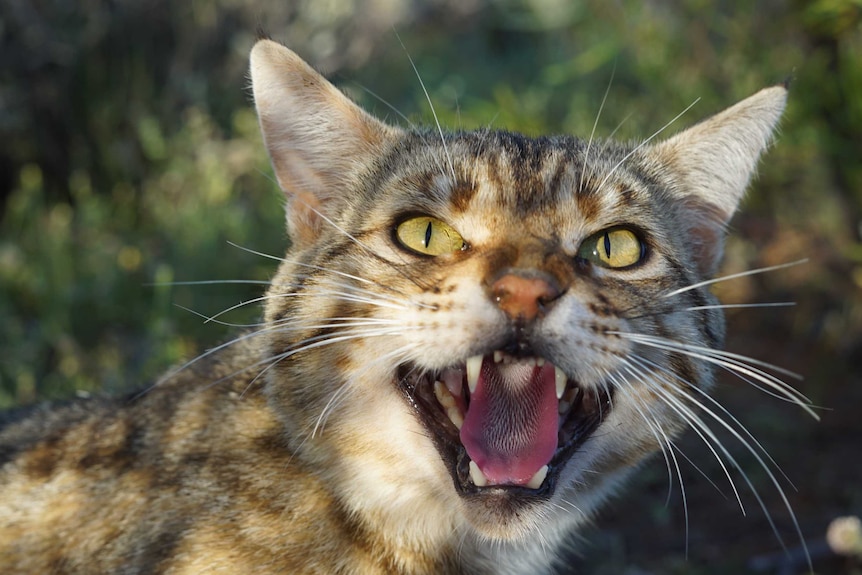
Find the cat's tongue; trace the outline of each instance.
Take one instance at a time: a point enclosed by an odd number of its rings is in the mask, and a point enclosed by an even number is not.
[[[552,457],[557,447],[558,425],[558,400],[556,394],[554,366],[547,362],[541,367],[525,363],[499,364],[487,356],[483,360],[475,391],[471,392],[469,405],[460,433],[460,438],[470,458],[480,469],[491,485],[525,485]]]

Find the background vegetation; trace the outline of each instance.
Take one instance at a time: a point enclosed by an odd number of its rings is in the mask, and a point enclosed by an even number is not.
[[[719,293],[726,302],[797,301],[797,307],[729,313],[730,348],[805,374],[799,387],[824,409],[820,422],[727,378],[719,395],[769,449],[797,488],[783,481],[819,573],[862,573],[859,561],[831,556],[821,542],[830,518],[862,512],[862,160],[862,2],[858,0],[671,0],[664,2],[581,0],[296,0],[288,3],[257,0],[12,0],[0,8],[0,407],[145,385],[167,367],[226,338],[226,329],[181,308],[209,315],[260,294],[256,286],[224,284],[186,286],[175,282],[269,278],[274,262],[231,246],[228,242],[276,255],[286,246],[280,193],[273,184],[247,90],[246,57],[259,29],[294,48],[377,115],[399,123],[395,109],[416,121],[430,121],[430,112],[407,56],[414,59],[443,123],[451,127],[498,126],[524,131],[589,134],[606,88],[611,87],[597,133],[625,138],[646,137],[696,99],[700,101],[678,126],[697,120],[771,83],[792,78],[791,98],[782,133],[734,226],[725,273],[808,258],[803,266],[723,284]],[[696,470],[684,470],[690,517],[687,535],[678,485],[665,506],[668,473],[659,459],[643,469],[636,487],[604,514],[574,563],[594,574],[802,572],[805,565],[786,559],[763,514],[747,499],[744,517],[729,493],[719,494]],[[801,545],[778,495],[752,462],[746,462],[793,557]],[[246,308],[226,317],[237,324],[255,319],[259,311]],[[708,476],[720,479],[721,469],[704,457],[695,459]],[[691,439],[681,446],[689,456],[706,450]]]

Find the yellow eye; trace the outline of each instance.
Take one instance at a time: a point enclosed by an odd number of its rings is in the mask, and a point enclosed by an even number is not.
[[[426,216],[422,216],[409,219],[398,225],[396,232],[397,238],[405,247],[422,254],[435,256],[452,253],[466,249],[466,243],[458,232],[452,227],[438,219]]]
[[[590,236],[582,245],[579,251],[578,256],[601,266],[611,268],[624,268],[638,263],[644,255],[644,245],[634,232],[625,228],[612,228]]]

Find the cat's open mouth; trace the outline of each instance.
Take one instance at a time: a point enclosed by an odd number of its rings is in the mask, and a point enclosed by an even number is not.
[[[540,357],[513,357],[499,350],[487,355],[470,357],[463,365],[423,374],[408,366],[401,367],[398,380],[431,433],[461,492],[472,493],[492,488],[526,489],[550,494],[562,466],[598,426],[611,408],[610,391],[596,391],[582,387],[556,366]]]

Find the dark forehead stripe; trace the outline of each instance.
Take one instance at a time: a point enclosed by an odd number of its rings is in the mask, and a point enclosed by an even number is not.
[[[556,203],[562,190],[562,184],[567,173],[580,174],[576,160],[582,142],[574,138],[531,138],[513,132],[497,131],[478,135],[482,139],[473,139],[473,147],[477,160],[485,162],[490,183],[501,191],[501,200],[514,206],[519,213],[524,213]]]
[[[461,181],[457,182],[451,192],[450,201],[455,210],[459,212],[464,212],[467,208],[476,192],[476,188],[471,182]]]
[[[396,146],[388,150],[372,177],[382,178],[380,166],[399,166],[419,189],[429,192],[437,191],[435,177],[448,174],[432,170],[417,170],[416,158],[430,153],[441,158],[445,162],[447,153],[451,155],[458,180],[448,192],[449,203],[457,211],[462,212],[466,210],[477,191],[473,177],[477,169],[477,163],[482,165],[482,172],[499,195],[500,201],[508,205],[521,215],[556,205],[563,194],[576,194],[585,216],[595,215],[602,203],[592,196],[589,186],[585,185],[583,190],[577,190],[583,168],[581,164],[585,143],[577,138],[565,136],[532,138],[513,132],[498,130],[447,134],[448,147],[444,150],[438,137],[429,133],[419,132],[410,133]]]

